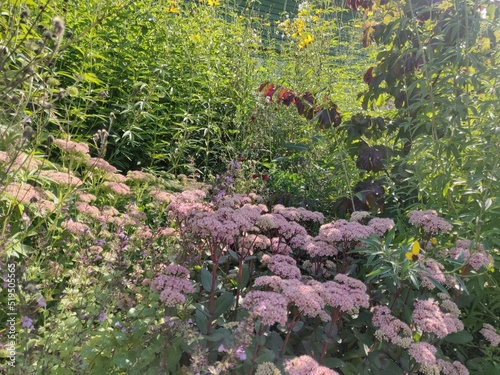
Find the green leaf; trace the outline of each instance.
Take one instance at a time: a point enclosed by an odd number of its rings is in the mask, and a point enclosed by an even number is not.
[[[213,318],[216,319],[223,314],[233,305],[234,301],[234,297],[233,293],[229,292],[224,292],[215,302],[215,309]]]
[[[446,341],[455,344],[464,344],[472,341],[473,340],[473,336],[468,332],[464,330],[463,331],[452,333],[448,335],[443,339]]]
[[[96,73],[84,73],[83,76],[85,80],[92,83],[99,84],[99,85],[103,84],[103,81],[100,80],[95,74]]]
[[[284,147],[290,150],[299,151],[301,152],[308,151],[310,150],[309,146],[303,143],[295,143],[287,142],[289,143],[284,143],[283,146]]]
[[[203,268],[202,268],[200,272],[200,276],[202,285],[204,289],[208,292],[210,292],[212,289],[212,275],[207,269]]]
[[[208,321],[207,317],[202,311],[198,310],[196,310],[195,315],[195,319],[197,327],[200,331],[202,334],[206,335],[208,330]]]

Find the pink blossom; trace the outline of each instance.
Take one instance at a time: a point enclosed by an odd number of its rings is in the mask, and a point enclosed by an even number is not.
[[[467,369],[464,365],[457,361],[455,361],[451,363],[441,359],[437,359],[437,365],[438,367],[444,375],[469,375],[469,371]]]
[[[287,220],[299,222],[304,221],[311,221],[321,223],[324,221],[324,217],[323,213],[310,211],[302,207],[297,208],[295,207],[286,207],[282,205],[278,204],[273,207],[272,212],[279,214],[286,218]]]
[[[273,254],[281,254],[285,255],[290,254],[294,251],[292,249],[285,241],[278,237],[275,237],[271,239],[270,247]]]
[[[440,308],[438,302],[432,299],[426,300],[417,300],[415,303],[415,308],[412,315],[413,321],[422,332],[426,332],[433,333],[441,339],[451,333],[460,331],[464,329],[464,325],[458,318],[456,314],[449,312],[443,312]]]
[[[337,247],[327,242],[319,240],[315,238],[312,238],[304,244],[303,248],[305,249],[311,258],[318,257],[330,257],[338,254]]]
[[[80,143],[64,139],[54,139],[53,144],[57,146],[63,150],[67,152],[72,152],[82,154],[89,154],[89,146],[85,143]]]
[[[61,223],[61,227],[65,229],[69,232],[76,235],[81,235],[85,233],[90,233],[90,229],[87,225],[77,222],[76,222],[71,219],[67,219],[69,220],[64,221]]]
[[[107,181],[122,183],[124,183],[127,181],[127,177],[119,173],[109,173],[111,174],[106,174],[104,178]]]
[[[239,241],[240,252],[248,253],[252,254],[254,249],[260,250],[264,250],[270,247],[271,243],[268,237],[260,234],[259,235],[253,234],[249,234],[242,237]]]
[[[345,312],[349,312],[361,307],[369,308],[369,297],[366,291],[366,285],[359,280],[355,279],[343,274],[337,274],[334,279],[334,281],[329,281],[322,283],[322,289],[320,293],[323,297],[327,305],[340,308],[341,311]]]
[[[171,307],[185,303],[185,294],[194,293],[194,288],[189,278],[189,271],[184,267],[179,265],[171,264],[162,270],[162,273],[158,274],[151,282],[151,289],[160,293],[159,299],[166,304],[164,305]]]
[[[489,341],[492,346],[498,346],[500,343],[500,335],[496,333],[496,329],[491,325],[486,323],[483,324],[483,329],[480,330],[480,333]]]
[[[436,365],[436,357],[435,355],[437,351],[436,347],[426,342],[420,342],[411,344],[408,350],[408,354],[414,358],[416,362],[426,367]]]
[[[155,189],[155,190],[150,191],[148,195],[152,197],[156,200],[161,203],[167,203],[171,202],[173,198],[173,194],[169,192]]]
[[[437,282],[441,284],[446,284],[446,278],[444,272],[443,274],[444,266],[440,263],[432,258],[428,258],[423,261],[423,271],[420,271],[419,274],[422,279],[422,286],[431,290],[435,288],[435,286],[429,278],[431,278]]]
[[[295,259],[286,255],[276,254],[271,256],[269,260],[267,265],[269,270],[273,272],[276,275],[286,279],[290,279],[294,278],[297,279],[301,276],[299,268],[297,267]]]
[[[76,202],[75,205],[76,209],[82,214],[86,215],[92,218],[97,219],[100,217],[101,213],[98,207],[93,206],[85,202]]]
[[[306,284],[297,279],[283,279],[277,276],[261,276],[256,279],[253,286],[268,286],[274,291],[280,293],[286,298],[288,305],[292,305],[296,307],[300,313],[310,317],[319,317],[324,321],[328,321],[329,317],[323,309],[325,305],[325,303],[316,285]]]
[[[147,173],[140,171],[135,170],[131,170],[127,172],[127,180],[132,181],[145,182],[149,182],[153,180],[154,180],[154,176],[148,173]]]
[[[285,370],[287,374],[292,375],[338,375],[338,373],[333,370],[323,366],[320,366],[316,360],[311,357],[306,355],[302,355],[302,356],[294,358],[285,362]]]
[[[259,317],[262,323],[262,324],[270,326],[276,323],[281,324],[282,326],[286,325],[287,319],[287,308],[288,302],[285,297],[278,293],[271,291],[265,291],[251,290],[245,297],[241,306]]]
[[[368,226],[372,228],[373,228],[374,232],[377,236],[381,236],[385,234],[387,232],[394,228],[395,224],[393,220],[392,219],[384,218],[374,218],[369,221]]]
[[[489,265],[493,264],[493,259],[492,255],[489,254],[484,251],[478,251],[471,255],[468,261],[468,264],[476,271],[482,268],[486,268],[490,266]]]
[[[117,195],[129,195],[131,192],[130,188],[125,184],[124,183],[116,182],[112,182],[106,181],[103,185],[107,187]]]
[[[98,198],[94,195],[89,193],[82,192],[78,194],[78,199],[83,202],[89,203],[96,200]]]
[[[367,238],[374,232],[373,228],[361,224],[357,222],[349,222],[342,219],[321,226],[318,235],[315,239],[332,244],[342,242],[358,242],[360,238]]]
[[[377,306],[372,309],[373,315],[372,322],[374,326],[379,328],[374,335],[380,340],[386,340],[393,344],[397,345],[404,348],[408,348],[411,344],[413,340],[412,337],[412,331],[408,325],[402,321],[394,317],[391,313],[390,309],[386,306]]]
[[[426,210],[424,211],[416,210],[408,212],[409,222],[415,226],[421,228],[428,233],[436,233],[439,231],[445,232],[449,232],[452,228],[451,224],[442,218],[438,216],[437,212],[433,210]]]
[[[83,183],[79,178],[75,176],[70,172],[62,172],[51,170],[43,170],[39,172],[40,176],[46,177],[46,178],[51,180],[57,184],[63,185],[67,185],[75,187],[81,186]]]
[[[101,158],[96,158],[92,157],[87,160],[86,161],[86,165],[90,168],[94,169],[98,169],[109,173],[114,173],[118,170],[115,167],[110,164],[105,160]]]

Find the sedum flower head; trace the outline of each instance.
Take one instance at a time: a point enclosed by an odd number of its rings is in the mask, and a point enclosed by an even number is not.
[[[500,343],[500,335],[496,333],[496,329],[491,325],[486,323],[484,323],[483,327],[480,331],[481,334],[489,341],[492,346],[498,346]]]
[[[421,228],[428,233],[436,233],[439,231],[445,232],[449,232],[452,228],[451,224],[442,218],[438,216],[437,212],[433,210],[427,210],[423,211],[417,210],[408,212],[409,222],[415,226]]]
[[[440,338],[444,337],[451,333],[460,331],[464,329],[464,325],[458,318],[456,311],[450,312],[446,312],[441,309],[437,301],[430,299],[425,300],[417,300],[415,303],[415,308],[412,315],[413,320],[421,332],[434,334]]]
[[[248,310],[252,313],[260,317],[262,324],[270,326],[276,323],[280,324],[284,326],[287,321],[287,308],[288,302],[286,298],[280,294],[272,291],[265,291],[251,290],[245,297],[242,304],[242,307]]]
[[[167,306],[172,307],[178,305],[184,304],[186,299],[185,294],[194,293],[194,288],[189,278],[189,271],[184,267],[179,265],[171,264],[164,268],[161,273],[154,278],[151,283],[151,289],[160,293],[159,299]]]
[[[313,358],[307,355],[302,355],[302,356],[294,358],[285,362],[285,370],[286,374],[293,375],[338,375],[338,373],[333,370],[323,366],[320,366],[317,361]]]

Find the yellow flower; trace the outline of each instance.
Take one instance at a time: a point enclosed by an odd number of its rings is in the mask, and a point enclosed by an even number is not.
[[[436,238],[434,237],[432,238],[431,239],[431,243],[433,246],[437,245],[438,242]]]
[[[406,253],[405,256],[410,260],[416,261],[419,259],[418,256],[420,252],[420,245],[418,241],[414,241],[411,247],[411,251]]]
[[[301,50],[308,46],[310,44],[311,44],[314,38],[313,35],[308,33],[303,37],[300,40],[300,42],[298,46],[298,49]]]
[[[170,13],[179,13],[180,10],[179,9],[177,6],[176,1],[172,1],[171,5],[165,9],[165,12]]]
[[[216,6],[220,5],[220,0],[207,0],[207,4],[210,6]]]

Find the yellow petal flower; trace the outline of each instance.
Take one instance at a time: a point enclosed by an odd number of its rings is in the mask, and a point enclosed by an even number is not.
[[[418,256],[420,252],[420,245],[418,241],[416,241],[412,244],[411,248],[411,252],[409,252],[405,253],[405,257],[409,259],[410,260],[416,261],[418,260]]]

